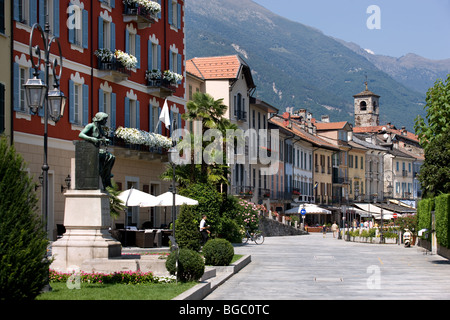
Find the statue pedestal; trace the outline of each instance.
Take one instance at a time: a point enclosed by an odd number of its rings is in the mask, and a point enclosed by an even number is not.
[[[111,222],[110,217],[109,195],[99,190],[68,190],[65,194],[65,210],[64,225],[66,229],[66,233],[58,240],[52,244],[52,253],[54,260],[50,268],[61,272],[65,272],[71,269],[77,268],[81,268],[83,261],[101,258],[112,258],[121,256],[121,243],[112,238],[108,230]]]

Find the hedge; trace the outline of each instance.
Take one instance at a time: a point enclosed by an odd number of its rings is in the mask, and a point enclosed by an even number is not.
[[[426,229],[431,230],[431,226],[432,220],[431,213],[434,209],[434,198],[429,198],[427,199],[422,199],[418,204],[417,212],[418,218],[418,230]]]
[[[450,249],[449,229],[450,227],[449,223],[450,207],[450,194],[443,194],[435,198],[435,214],[436,226],[435,224],[436,231],[436,235],[439,245],[443,246]]]

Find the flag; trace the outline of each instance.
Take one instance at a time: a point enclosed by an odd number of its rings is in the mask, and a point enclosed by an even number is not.
[[[168,128],[169,128],[171,124],[169,109],[167,102],[167,99],[166,99],[163,106],[159,119],[159,121],[164,123],[167,129]]]
[[[314,186],[314,188],[315,190],[318,186],[319,185],[317,181]]]

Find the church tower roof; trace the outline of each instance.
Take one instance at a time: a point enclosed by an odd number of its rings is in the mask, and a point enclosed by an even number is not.
[[[368,84],[366,80],[365,85],[365,90],[353,96],[354,98],[366,96],[373,96],[378,98],[381,96],[377,95],[369,90],[368,89]]]

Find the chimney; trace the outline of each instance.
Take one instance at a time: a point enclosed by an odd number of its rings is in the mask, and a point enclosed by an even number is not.
[[[353,131],[348,131],[347,134],[347,139],[348,141],[352,141],[353,139]]]
[[[325,123],[329,123],[330,121],[329,115],[322,115],[321,118],[321,122]]]
[[[407,136],[407,131],[405,126],[403,126],[401,130],[401,135],[406,136]]]
[[[306,109],[301,109],[298,111],[298,115],[301,117],[301,121],[306,121],[306,113],[307,113]]]

